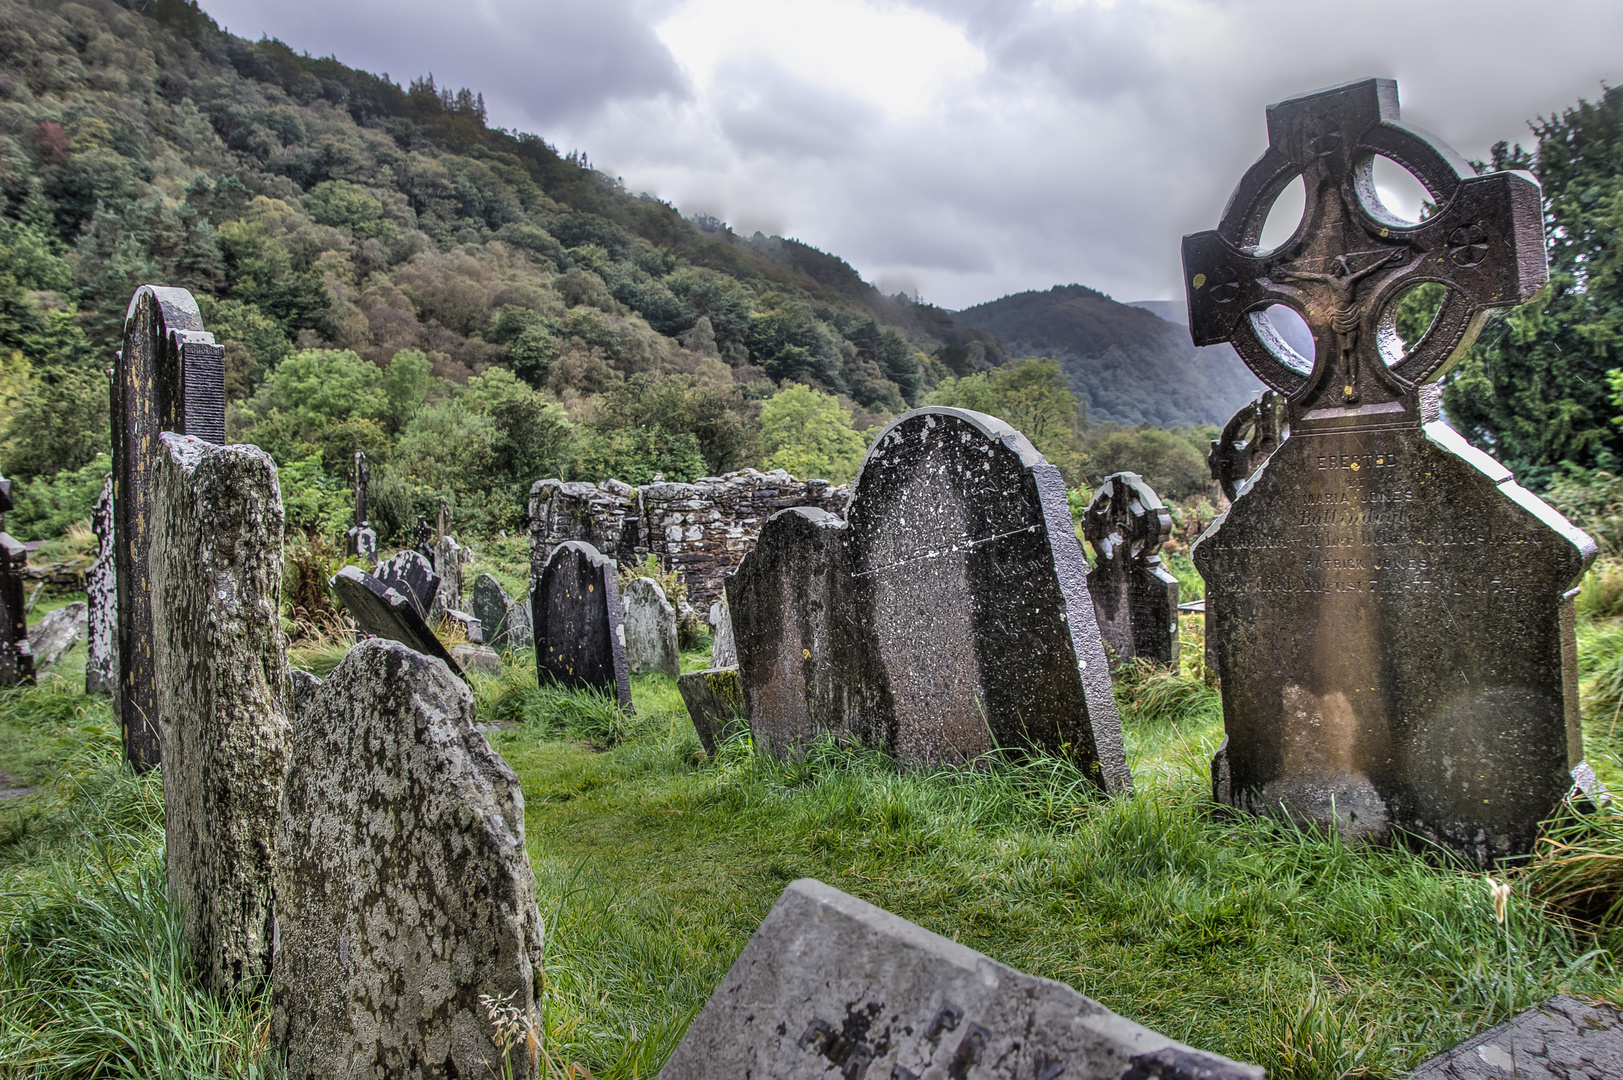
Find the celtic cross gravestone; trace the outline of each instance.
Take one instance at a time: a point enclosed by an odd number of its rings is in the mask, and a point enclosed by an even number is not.
[[[135,292],[127,309],[123,338],[112,376],[112,432],[118,629],[119,683],[115,704],[121,725],[125,757],[140,770],[158,765],[160,746],[154,667],[152,603],[148,559],[153,524],[154,470],[162,450],[158,435],[164,430],[221,445],[225,439],[223,350],[205,329],[195,300],[186,289],[144,285]]]
[[[1172,518],[1160,499],[1138,473],[1122,472],[1105,477],[1095,492],[1084,515],[1083,530],[1097,560],[1087,580],[1100,633],[1116,664],[1127,664],[1140,658],[1161,666],[1177,667],[1179,655],[1178,620],[1179,581],[1164,566],[1158,552],[1172,531]]]
[[[369,558],[375,558],[377,550],[377,537],[375,531],[369,526],[367,501],[370,470],[363,451],[356,450],[350,475],[354,504],[354,525],[347,531],[347,554]]]
[[[1539,188],[1522,174],[1476,174],[1449,147],[1399,123],[1395,83],[1371,79],[1283,102],[1268,108],[1269,149],[1243,177],[1216,230],[1185,237],[1183,248],[1192,335],[1198,345],[1230,341],[1261,380],[1284,396],[1288,434],[1197,544],[1193,555],[1212,600],[1206,622],[1221,680],[1227,740],[1213,763],[1214,794],[1237,807],[1335,826],[1349,838],[1383,839],[1397,832],[1448,847],[1481,865],[1530,851],[1540,822],[1561,801],[1580,756],[1570,589],[1594,555],[1595,544],[1440,420],[1435,383],[1470,345],[1491,309],[1525,301],[1546,282]],[[1377,154],[1406,167],[1425,188],[1432,208],[1423,222],[1406,222],[1384,204],[1372,178]],[[1306,186],[1306,210],[1294,236],[1272,251],[1258,247],[1272,201],[1299,175]],[[1419,282],[1441,285],[1444,296],[1425,334],[1407,343],[1396,331],[1396,304]],[[1278,303],[1297,311],[1312,329],[1316,356],[1300,357],[1276,333],[1266,309]]]

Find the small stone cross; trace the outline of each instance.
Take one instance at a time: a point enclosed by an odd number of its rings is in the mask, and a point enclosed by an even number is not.
[[[1102,482],[1088,506],[1083,522],[1084,534],[1100,561],[1120,564],[1124,570],[1130,564],[1159,565],[1159,549],[1170,535],[1172,527],[1171,515],[1159,498],[1137,474],[1124,472],[1112,475]]]
[[[1508,171],[1479,176],[1458,154],[1430,136],[1399,123],[1396,82],[1372,79],[1286,100],[1267,109],[1270,147],[1244,175],[1215,230],[1185,236],[1182,248],[1193,338],[1198,345],[1231,342],[1261,381],[1290,398],[1292,421],[1356,427],[1418,420],[1418,387],[1445,374],[1473,342],[1491,308],[1519,303],[1532,297],[1546,282],[1539,187]],[[1419,224],[1403,220],[1382,204],[1374,182],[1373,161],[1380,154],[1410,170],[1428,192],[1430,215]],[[1395,327],[1397,300],[1411,285],[1438,282],[1448,290],[1428,332],[1406,353]],[[1307,196],[1302,222],[1290,239],[1274,251],[1259,250],[1261,233],[1275,199],[1300,175]],[[1266,309],[1276,303],[1296,310],[1312,329],[1317,356],[1300,357],[1270,324]]]
[[[363,451],[356,450],[350,478],[352,483],[354,502],[354,522],[356,528],[364,528],[367,524],[367,499],[370,471]]]

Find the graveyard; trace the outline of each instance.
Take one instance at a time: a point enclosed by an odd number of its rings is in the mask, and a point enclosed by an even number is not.
[[[1153,407],[1146,374],[1078,377],[1077,355],[1040,356],[906,293],[887,297],[838,257],[679,213],[540,140],[487,124],[483,97],[380,77],[224,31],[197,7],[0,3],[9,58],[83,53],[84,89],[39,64],[0,85],[0,105],[75,103],[0,146],[0,697],[0,1077],[1066,1080],[1595,1080],[1623,1072],[1623,359],[1565,304],[1610,302],[1604,265],[1572,248],[1596,198],[1571,149],[1623,114],[1623,94],[1538,122],[1538,157],[1503,143],[1473,162],[1403,114],[1395,80],[1371,77],[1244,106],[1266,131],[1249,166],[1198,179],[1229,198],[1179,249],[1178,353],[1229,366],[1162,403],[1184,428],[1089,420],[1083,396],[1130,385],[1133,416]],[[93,179],[154,145],[151,204]],[[1406,218],[1377,184],[1376,160],[1404,169],[1426,201]],[[110,123],[130,79],[151,87],[148,127]],[[1104,324],[1110,298],[1075,284],[1049,297]],[[1283,194],[1299,183],[1303,208],[1292,229],[1269,231]],[[1002,328],[1038,294],[975,315]]]

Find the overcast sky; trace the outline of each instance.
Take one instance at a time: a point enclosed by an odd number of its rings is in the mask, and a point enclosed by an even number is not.
[[[1527,121],[1597,95],[1623,73],[1623,4],[1615,0],[1364,0],[1355,4],[1270,0],[473,0],[454,5],[416,0],[203,0],[206,11],[239,36],[276,36],[293,47],[406,81],[431,71],[440,85],[482,90],[492,124],[538,133],[564,152],[579,148],[603,171],[693,213],[712,213],[746,234],[758,229],[799,239],[849,260],[869,281],[954,309],[1029,288],[1079,281],[1124,300],[1179,297],[1178,245],[1181,234],[1213,226],[1240,172],[1266,147],[1263,106],[1282,97],[1370,75],[1398,79],[1404,120],[1438,134],[1469,157],[1482,157],[1496,139],[1528,141]]]

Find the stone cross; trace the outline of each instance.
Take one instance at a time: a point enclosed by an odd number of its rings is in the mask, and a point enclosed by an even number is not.
[[[223,349],[204,328],[194,297],[184,289],[142,285],[131,298],[112,378],[112,432],[120,684],[114,702],[121,724],[125,757],[139,770],[156,766],[161,752],[153,662],[151,584],[148,567],[153,511],[153,471],[160,452],[159,432],[168,431],[219,444],[225,442]]]
[[[24,682],[33,682],[35,675],[33,654],[28,638],[22,573],[27,561],[27,549],[4,531],[4,515],[13,508],[12,481],[0,478],[0,685],[12,685]]]
[[[367,500],[370,471],[363,451],[356,450],[350,475],[354,502],[354,524],[348,532],[348,554],[375,558],[377,548],[376,532],[369,527],[367,508]]]
[[[1444,846],[1481,865],[1530,852],[1540,822],[1559,804],[1581,759],[1571,589],[1595,553],[1595,544],[1439,419],[1435,382],[1467,349],[1490,310],[1534,296],[1546,279],[1539,188],[1519,173],[1476,174],[1450,148],[1399,123],[1395,83],[1369,80],[1289,100],[1268,109],[1269,149],[1243,177],[1217,230],[1184,238],[1184,257],[1193,338],[1202,345],[1230,339],[1256,375],[1285,398],[1286,436],[1196,545],[1193,558],[1208,587],[1207,635],[1221,681],[1226,739],[1213,762],[1214,795],[1233,806],[1335,826],[1348,839],[1404,838]],[[1421,223],[1404,223],[1380,203],[1371,166],[1378,153],[1406,166],[1426,188],[1434,209]],[[1271,202],[1299,174],[1307,186],[1307,210],[1296,235],[1271,253],[1256,247]],[[1395,307],[1409,285],[1438,282],[1447,290],[1429,330],[1407,350],[1395,332]],[[1304,359],[1282,343],[1263,310],[1276,303],[1298,310],[1313,332],[1317,355]]]
[[[1137,473],[1123,472],[1106,477],[1091,498],[1083,522],[1084,533],[1096,556],[1096,567],[1088,574],[1088,586],[1100,632],[1116,663],[1127,664],[1138,658],[1176,669],[1179,655],[1178,618],[1179,581],[1162,563],[1158,551],[1171,533],[1172,517],[1157,495]]]
[[[1262,463],[1273,452],[1288,433],[1288,424],[1286,420],[1287,402],[1283,395],[1273,390],[1265,390],[1258,398],[1239,409],[1224,426],[1219,439],[1211,442],[1208,460],[1212,478],[1218,482],[1225,497],[1232,502]]]

